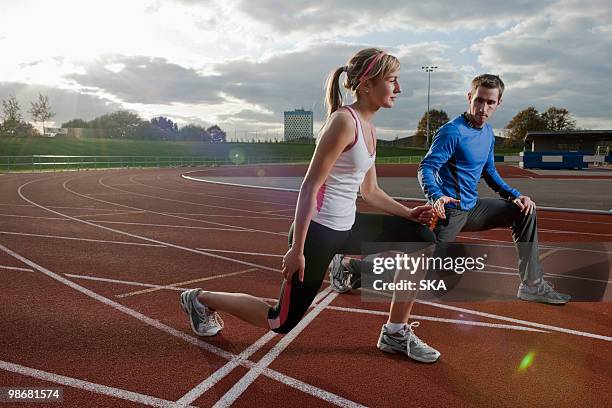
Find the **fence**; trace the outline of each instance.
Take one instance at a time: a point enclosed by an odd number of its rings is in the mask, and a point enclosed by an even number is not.
[[[266,156],[258,157],[252,156],[218,157],[184,156],[173,157],[165,156],[77,156],[55,155],[34,155],[32,156],[0,156],[0,171],[10,172],[17,171],[35,172],[46,171],[78,170],[124,168],[157,168],[180,167],[234,165],[259,164],[292,163],[309,163],[311,156]],[[404,156],[400,157],[377,157],[377,164],[394,164],[416,163],[420,162],[422,156]]]
[[[612,155],[594,155],[584,152],[520,152],[521,162],[520,160],[519,167],[529,169],[533,168],[546,169],[583,169],[588,168],[590,164],[597,165],[607,166],[608,163],[612,163]]]

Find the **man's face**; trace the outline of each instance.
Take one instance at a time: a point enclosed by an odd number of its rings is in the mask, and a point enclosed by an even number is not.
[[[481,128],[489,119],[501,103],[501,99],[499,97],[499,89],[494,87],[494,89],[483,87],[478,87],[473,95],[471,91],[468,93],[469,113],[471,115],[474,125]]]

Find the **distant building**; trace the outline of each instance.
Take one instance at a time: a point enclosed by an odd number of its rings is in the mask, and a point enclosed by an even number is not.
[[[210,135],[210,139],[211,143],[222,143],[226,142],[226,134],[219,126],[215,125],[210,127],[205,131]]]
[[[578,152],[588,154],[596,154],[599,145],[600,149],[612,146],[612,130],[573,130],[571,131],[528,131],[525,140],[525,150],[533,152]]]
[[[313,139],[313,111],[306,111],[302,109],[297,109],[293,111],[284,111],[284,140],[289,141],[299,139]]]
[[[64,128],[50,127],[44,127],[44,135],[47,137],[54,137],[59,135],[61,136],[65,136],[68,134],[68,130]]]

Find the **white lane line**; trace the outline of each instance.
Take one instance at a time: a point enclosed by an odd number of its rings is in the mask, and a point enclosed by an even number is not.
[[[131,225],[144,226],[157,227],[185,229],[191,229],[208,230],[221,231],[240,232],[245,233],[250,231],[241,230],[236,228],[230,228],[208,227],[189,226],[173,225],[162,224],[140,223],[131,222],[113,221],[104,221],[100,220],[88,219],[87,221],[104,224],[110,224]]]
[[[580,336],[598,339],[608,341],[612,341],[612,337],[586,332],[555,326],[537,323],[498,315],[454,306],[421,300],[416,300],[416,302],[434,307],[462,312],[490,318],[524,325],[543,329],[551,331],[555,331]]]
[[[173,244],[167,243],[128,233],[74,218],[47,208],[28,199],[21,193],[23,187],[42,179],[36,179],[23,184],[19,187],[18,192],[21,198],[33,205],[46,210],[78,221],[96,227],[104,229],[147,241],[169,246],[175,248],[219,258],[225,260],[272,271],[278,272],[279,270],[261,265],[229,258],[223,256],[195,250]],[[430,305],[436,307],[461,311],[474,314],[517,323],[524,324],[551,330],[582,336],[591,337],[609,341],[612,340],[612,338],[606,336],[588,333],[575,330],[552,326],[544,325],[537,323],[491,314],[463,308],[431,302],[417,300],[417,302]],[[507,242],[505,241],[497,241],[500,242]]]
[[[217,275],[199,278],[181,282],[173,283],[165,286],[175,287],[181,285],[187,285],[189,284],[207,281],[239,275],[258,270],[256,268],[251,268],[249,269]],[[143,290],[120,294],[116,295],[117,298],[123,298],[137,295],[142,294],[155,292],[164,289],[164,287],[159,288],[152,288]]]
[[[565,219],[553,218],[538,216],[538,220],[544,220],[561,221],[579,223],[598,224],[596,225],[607,224],[612,224],[612,222],[600,221],[591,221],[583,220]]]
[[[247,252],[237,251],[225,250],[206,248],[197,248],[198,250],[215,252],[226,253],[249,255],[261,256],[276,257],[283,258],[284,256],[285,255],[277,254],[258,253],[254,252]]]
[[[238,366],[238,360],[232,360],[224,365],[195,387],[178,400],[177,403],[184,404],[190,404],[196,400],[223,378],[229,374],[232,370]],[[246,360],[276,336],[276,332],[270,331],[265,335],[263,336],[238,355],[240,359]],[[313,302],[315,304],[330,292],[332,288],[328,287],[317,294]]]
[[[111,193],[105,192],[107,193],[101,193],[85,194],[88,196],[99,196],[116,195],[121,195],[130,194],[128,193]],[[130,186],[128,185],[123,185],[126,186]]]
[[[470,244],[466,242],[457,241],[453,243],[459,244],[463,244],[472,245],[475,247],[483,247],[506,248],[517,248],[513,241],[506,241],[491,239],[467,236],[465,235],[458,235],[459,238],[469,239],[483,241],[493,242],[497,242],[500,244],[492,244],[480,243]],[[538,248],[541,250],[550,249],[554,249],[560,251],[567,251],[582,252],[593,253],[612,254],[612,251],[590,249],[578,248],[574,247],[556,246],[553,245],[540,243]],[[603,245],[608,244],[607,242],[595,242],[591,244]]]
[[[65,273],[64,276],[65,276],[77,279],[97,281],[112,283],[129,285],[136,286],[151,288],[156,288],[170,290],[179,291],[183,291],[188,289],[180,287],[168,285],[162,285],[150,284],[139,282],[120,280],[111,279],[107,278],[96,277],[81,275],[69,274]]]
[[[97,217],[112,216],[117,215],[138,214],[143,213],[146,211],[121,211],[123,212],[118,212],[102,214],[91,214],[79,215],[75,215],[76,218],[93,217]]]
[[[182,291],[190,289],[190,287],[179,287],[180,282],[169,285],[151,284],[140,282],[120,280],[91,276],[70,274],[65,273],[64,276],[71,277],[76,279],[80,279],[98,281],[128,285],[133,286],[137,286],[151,288],[158,288],[167,290],[178,291]],[[258,297],[261,299],[269,303],[273,303],[277,302],[278,298],[272,298]],[[192,282],[194,283],[203,279],[210,280],[211,276],[206,278],[197,279],[187,282]],[[228,275],[217,275],[214,277],[223,277]],[[34,272],[34,271],[30,269],[26,269],[25,271],[29,271]],[[327,280],[323,282],[329,283]]]
[[[0,234],[37,237],[46,238],[59,239],[81,241],[89,242],[108,243],[126,245],[130,245],[152,247],[165,247],[165,245],[159,244],[150,244],[129,242],[105,240],[89,239],[73,237],[59,236],[51,235],[35,234],[14,232],[4,231],[0,231]]]
[[[295,210],[295,208],[291,208],[287,209],[275,210],[270,210],[264,211],[262,212],[272,214],[280,212],[288,212],[286,211],[294,212]]]
[[[116,203],[111,202],[91,197],[86,196],[68,188],[67,183],[72,180],[66,180],[63,184],[63,188],[68,191],[76,195],[96,201],[114,205],[135,210],[141,210],[149,212],[149,213],[161,215],[169,217],[198,222],[215,225],[224,227],[240,229],[246,231],[260,232],[262,233],[281,236],[286,237],[288,233],[281,233],[250,228],[227,224],[220,223],[198,219],[191,218],[168,214],[166,213],[143,209],[144,208],[138,208]],[[107,187],[102,181],[101,177],[98,184]],[[29,184],[29,182],[23,185]]]
[[[238,356],[173,328],[103,296],[81,286],[29,260],[0,244],[0,249],[24,263],[52,278],[98,301],[134,318],[145,324],[149,325],[170,335],[178,338],[190,344],[205,350],[227,360],[238,359]],[[332,403],[338,404],[338,401],[344,402],[342,406],[353,402],[312,385],[280,373],[268,368],[263,371],[264,375],[313,396]],[[241,365],[248,368],[252,368],[256,364],[248,360],[246,361],[238,360]]]
[[[259,361],[256,365],[252,368],[229,390],[221,397],[213,407],[230,407],[244,392],[262,373],[291,343],[324,309],[327,306],[335,299],[338,294],[333,292],[326,297],[286,335],[263,357]],[[362,407],[362,405],[353,402],[350,406],[355,407]]]
[[[570,231],[566,231],[547,229],[538,229],[538,233],[545,233],[562,234],[581,235],[602,236],[608,237],[612,237],[612,234],[606,233],[598,233],[582,232]]]
[[[491,323],[467,320],[442,318],[430,316],[416,315],[411,315],[410,318],[416,320],[423,320],[439,322],[462,325],[466,325],[483,327],[504,329],[513,330],[546,333],[550,333],[547,331],[541,330],[524,326]],[[356,308],[352,308],[335,306],[328,306],[327,309],[347,312],[369,314],[384,316],[388,316],[390,313],[380,311]]]
[[[0,214],[0,217],[10,217],[21,218],[38,219],[53,220],[68,221],[67,219],[63,218],[52,217],[32,216],[19,215],[9,214]]]
[[[299,189],[261,186],[252,185],[208,180],[191,176],[187,176],[187,174],[198,172],[202,170],[197,170],[181,174],[181,177],[187,180],[233,187],[239,187],[287,192],[299,192]],[[538,209],[545,211],[568,212],[586,214],[594,214],[609,215],[609,211],[602,210],[580,209],[539,206]],[[425,202],[427,199],[416,197],[393,196],[392,198],[396,200],[418,202]]]
[[[272,268],[267,266],[239,260],[203,251],[199,251],[194,249],[174,244],[157,240],[115,229],[76,218],[56,211],[34,202],[24,196],[21,190],[26,186],[40,179],[27,182],[20,186],[18,190],[18,193],[23,200],[30,203],[35,206],[58,215],[95,227],[123,235],[153,243],[162,245],[189,252],[207,256],[232,262],[265,270],[276,272],[280,272],[280,269]],[[120,203],[116,205],[123,206]],[[74,194],[80,195],[78,192]],[[92,200],[98,200],[93,198],[92,198]]]
[[[484,238],[474,237],[463,235],[457,235],[457,237],[465,239],[481,241],[495,242],[509,244],[511,245],[501,246],[499,247],[506,247],[514,246],[514,242],[510,240],[501,240],[488,238]],[[608,251],[603,251],[583,249],[578,248],[562,247],[557,247],[544,244],[539,244],[540,249],[546,248],[553,249],[570,250],[580,252],[584,252],[607,253],[612,253],[612,252]]]
[[[110,211],[124,211],[122,210],[110,209],[91,207],[80,207],[58,206],[49,206],[49,208],[65,209],[84,210],[89,210]],[[32,208],[36,206],[33,205],[25,204],[0,204],[0,206],[21,207],[28,207]],[[44,179],[42,179],[38,179],[34,180],[31,181],[42,180]]]
[[[573,275],[568,275],[549,273],[545,272],[544,275],[545,277],[558,278],[576,279],[581,280],[590,281],[609,284],[612,283],[612,280],[605,280],[585,277]],[[506,274],[514,276],[518,276],[518,272],[517,268],[501,266],[499,265],[495,265],[487,264],[487,266],[514,271],[516,273],[510,273],[496,272],[502,274]],[[492,273],[494,272],[489,272]]]
[[[193,193],[182,190],[177,190],[148,185],[141,182],[135,180],[136,175],[132,175],[129,179],[132,183],[143,186],[156,189],[185,194],[195,195],[209,197],[218,198],[226,200],[245,201],[244,202],[276,205],[283,206],[294,206],[291,204],[286,204],[275,202],[267,201],[253,200],[223,196],[214,195],[207,192]],[[161,181],[158,177],[157,180]]]
[[[608,341],[612,341],[612,337],[560,327],[533,322],[485,312],[450,305],[441,303],[416,299],[415,302],[437,308],[462,312],[498,320],[510,322],[543,329],[553,331],[598,339]],[[381,296],[391,297],[391,294],[383,293],[365,288],[361,288],[358,290]]]
[[[0,269],[12,270],[24,272],[34,272],[34,269],[16,267],[1,265],[0,264]]]
[[[166,400],[147,395],[94,383],[74,378],[56,374],[4,361],[0,361],[0,369],[45,381],[63,385],[78,389],[116,398],[139,403],[149,406],[160,407],[183,407],[183,405],[179,405],[173,401]]]
[[[607,236],[612,236],[612,234],[604,233],[579,232],[577,231],[568,231],[549,229],[543,229],[539,228],[537,229],[538,233],[563,234],[580,235],[602,236],[609,237]],[[494,228],[492,229],[486,231],[508,231],[508,228]]]
[[[23,187],[42,179],[36,179],[23,184],[18,188],[18,193],[23,200],[38,207],[65,217],[70,218],[89,225],[147,241],[165,245],[190,252],[197,253],[245,265],[276,272],[280,272],[280,270],[261,265],[234,259],[210,253],[163,242],[117,230],[74,218],[47,208],[28,199],[24,196],[21,191]],[[611,337],[558,327],[545,325],[538,323],[521,320],[499,315],[492,314],[438,303],[416,300],[416,302],[426,304],[435,307],[465,312],[510,322],[528,325],[545,329],[557,331],[565,333],[611,341]]]
[[[138,320],[143,323],[156,328],[169,334],[182,339],[193,345],[197,346],[222,357],[229,360],[235,356],[231,353],[209,344],[199,339],[195,338],[162,323],[143,314],[105,297],[86,288],[51,271],[20,255],[0,243],[0,249],[10,255],[40,272],[57,281],[87,296]]]
[[[236,359],[231,360],[220,368],[176,401],[177,405],[189,404],[195,401],[221,380],[237,367],[239,366],[241,360],[246,360],[253,354],[276,336],[276,333],[269,331],[254,343],[241,352]]]
[[[277,191],[286,192],[299,193],[299,189],[289,188],[273,187],[261,186],[257,186],[245,184],[216,181],[201,179],[194,177],[185,175],[193,172],[188,172],[181,175],[182,178],[193,181],[219,185],[225,186],[236,187],[252,188],[256,189]]]
[[[99,178],[99,184],[110,189],[119,191],[124,193],[128,193],[133,195],[156,199],[157,200],[167,201],[176,203],[194,205],[209,208],[222,209],[253,214],[262,214],[261,212],[257,211],[242,209],[235,208],[231,207],[223,206],[212,205],[200,203],[174,199],[133,192],[126,190],[117,188],[113,186],[109,186],[102,181],[104,177]]]
[[[194,213],[172,212],[166,212],[166,214],[179,215],[184,215],[204,217],[219,218],[233,218],[256,219],[278,220],[282,221],[289,220],[293,220],[293,216],[280,216],[276,217],[268,216],[254,216],[234,215],[230,215],[209,213],[205,214],[201,213]]]
[[[573,279],[589,281],[604,283],[612,283],[609,279],[608,281],[604,280],[583,277],[572,275],[562,275],[558,274],[544,273],[544,277],[555,279]],[[497,267],[516,271],[514,273],[508,272],[495,271],[481,270],[473,270],[467,271],[467,274],[475,273],[488,274],[496,275],[509,276],[516,278],[518,275],[518,271],[514,268],[509,268],[501,267],[493,265],[488,265],[486,266]]]

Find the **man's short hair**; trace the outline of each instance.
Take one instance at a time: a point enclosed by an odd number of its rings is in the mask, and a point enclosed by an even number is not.
[[[491,74],[483,74],[477,76],[472,80],[471,85],[471,91],[472,95],[474,95],[478,87],[483,87],[491,89],[499,88],[499,95],[498,99],[501,99],[505,86],[503,82],[499,76]]]

